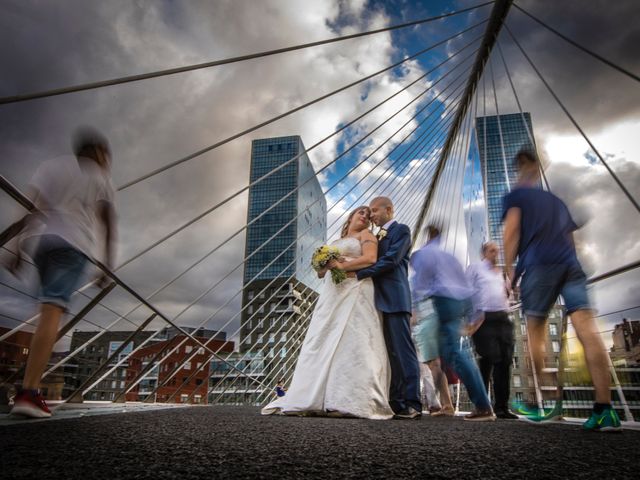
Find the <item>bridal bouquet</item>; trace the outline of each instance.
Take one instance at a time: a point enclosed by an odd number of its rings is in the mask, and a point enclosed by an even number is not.
[[[311,265],[315,271],[320,271],[332,260],[338,260],[341,256],[339,248],[326,245],[317,248],[312,256]],[[330,270],[332,279],[335,284],[339,284],[347,278],[346,271],[335,268]]]

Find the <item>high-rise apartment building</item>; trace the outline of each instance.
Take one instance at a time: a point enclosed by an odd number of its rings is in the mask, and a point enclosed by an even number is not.
[[[316,248],[326,242],[326,200],[299,135],[253,140],[252,145],[250,179],[252,183],[280,166],[279,170],[250,188],[247,221],[248,225],[245,252],[244,288],[242,306],[240,352],[253,356],[262,356],[264,360],[263,385],[275,385],[279,378],[290,376],[307,325],[312,302],[317,295],[315,289],[319,284],[317,277],[310,267],[311,255]]]

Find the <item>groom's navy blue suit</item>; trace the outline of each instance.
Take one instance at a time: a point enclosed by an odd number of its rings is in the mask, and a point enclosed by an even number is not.
[[[396,413],[408,407],[412,407],[421,413],[422,408],[420,390],[420,369],[410,330],[411,298],[408,276],[409,253],[411,246],[411,234],[408,226],[395,222],[388,227],[386,235],[378,242],[378,260],[374,265],[356,272],[359,280],[372,277],[374,283],[376,308],[383,313],[383,330],[391,367],[390,406]]]

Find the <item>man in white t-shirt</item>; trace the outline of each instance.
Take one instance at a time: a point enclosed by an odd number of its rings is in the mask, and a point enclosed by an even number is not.
[[[78,131],[73,142],[75,157],[62,157],[44,162],[37,170],[30,183],[31,193],[37,211],[25,217],[25,228],[20,240],[20,249],[25,249],[32,258],[40,276],[41,290],[40,297],[41,309],[39,322],[32,339],[22,387],[16,396],[12,413],[37,418],[49,417],[51,413],[39,391],[40,380],[48,362],[57,337],[60,320],[67,308],[72,294],[77,287],[89,258],[97,258],[98,235],[103,232],[106,252],[104,262],[109,269],[113,267],[115,239],[115,212],[113,202],[114,193],[110,176],[110,152],[107,140],[95,130],[85,128]]]

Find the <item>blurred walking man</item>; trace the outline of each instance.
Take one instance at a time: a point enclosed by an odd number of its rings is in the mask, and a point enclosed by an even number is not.
[[[89,257],[94,257],[99,233],[104,232],[106,253],[104,262],[109,269],[113,266],[115,238],[115,215],[110,170],[110,152],[107,140],[99,133],[90,129],[82,129],[76,135],[74,142],[75,157],[62,157],[44,162],[36,172],[31,182],[31,192],[37,211],[25,218],[25,229],[19,244],[30,252],[39,274],[41,286],[40,300],[41,304],[40,318],[31,343],[22,388],[18,390],[12,413],[37,418],[50,417],[51,413],[39,391],[39,386],[56,340],[61,317],[67,309],[72,293],[77,287]]]
[[[483,261],[468,266],[467,277],[470,285],[474,291],[474,304],[477,314],[471,332],[476,352],[480,358],[478,362],[480,370],[487,392],[490,393],[490,384],[493,383],[494,412],[499,419],[518,419],[517,415],[509,411],[509,404],[512,360],[514,347],[514,338],[513,325],[509,317],[508,285],[504,277],[502,269],[497,266],[499,251],[498,244],[489,241],[482,246]]]
[[[586,277],[577,258],[572,234],[577,228],[565,204],[556,196],[539,188],[540,182],[540,166],[535,154],[522,150],[516,156],[519,178],[517,187],[505,196],[503,206],[505,261],[506,273],[512,285],[523,275],[520,288],[524,312],[526,316],[534,366],[539,374],[544,367],[544,348],[547,316],[558,296],[562,295],[577,336],[583,347],[586,361],[595,388],[595,401],[591,416],[583,425],[586,430],[617,431],[621,429],[619,418],[611,404],[610,381],[607,353],[592,314],[586,287]],[[512,267],[517,255],[518,261],[514,275]]]
[[[437,226],[428,225],[429,240],[425,246],[413,253],[410,260],[410,264],[415,273],[413,280],[413,298],[419,312],[421,303],[432,301],[438,319],[439,331],[438,351],[442,358],[457,374],[467,389],[469,396],[475,407],[474,411],[464,418],[469,421],[494,421],[495,417],[477,365],[466,351],[461,351],[460,344],[462,321],[467,304],[471,301],[473,291],[468,285],[463,268],[455,257],[440,249],[440,230]]]

